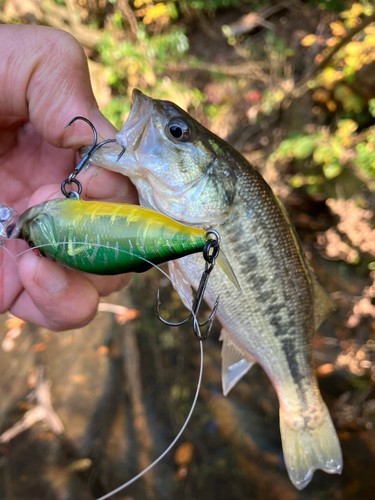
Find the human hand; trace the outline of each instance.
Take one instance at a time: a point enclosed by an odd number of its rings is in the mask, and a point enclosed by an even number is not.
[[[61,182],[71,173],[78,161],[74,150],[83,145],[92,143],[92,133],[89,127],[80,120],[64,130],[64,126],[75,116],[82,116],[91,120],[103,138],[113,138],[117,130],[100,114],[92,92],[85,54],[77,41],[65,32],[46,27],[1,25],[0,30],[0,46],[2,50],[0,65],[0,204],[9,206],[21,213],[27,208],[51,198],[63,197],[60,190]],[[81,326],[89,322],[96,313],[99,295],[105,295],[121,288],[130,279],[123,275],[111,277],[93,276],[65,269],[30,252],[26,252],[19,260],[18,267],[13,261],[0,269],[0,313],[10,310],[17,317],[57,331]],[[129,180],[121,175],[92,166],[86,172],[78,175],[83,187],[82,197],[128,203],[137,203],[136,192]],[[28,247],[22,240],[10,240],[5,245],[15,255]],[[0,268],[7,259],[6,255],[0,248]]]

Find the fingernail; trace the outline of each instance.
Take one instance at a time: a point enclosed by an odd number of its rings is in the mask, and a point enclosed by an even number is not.
[[[46,260],[42,260],[39,265],[35,280],[36,284],[46,291],[50,293],[57,293],[61,291],[65,286],[67,282],[68,278],[66,271],[62,268],[57,265],[50,262]]]
[[[94,105],[90,112],[90,118],[93,123],[97,129],[98,133],[105,138],[113,138],[117,132],[117,130],[104,116],[100,111],[96,104]]]

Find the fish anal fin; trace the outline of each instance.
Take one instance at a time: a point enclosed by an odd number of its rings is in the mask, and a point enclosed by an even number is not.
[[[185,279],[183,275],[179,269],[176,261],[169,261],[168,264],[169,274],[172,281],[173,286],[178,293],[183,303],[187,309],[191,310],[193,302],[193,295],[191,286],[189,282]]]
[[[222,384],[224,397],[225,397],[236,384],[250,369],[255,362],[256,362],[254,358],[248,354],[246,354],[241,350],[231,341],[227,333],[224,328],[221,332],[219,340],[223,341],[222,350]]]
[[[313,283],[314,299],[314,315],[315,329],[317,329],[324,320],[335,310],[335,306],[333,302],[327,294],[322,287],[313,276],[312,279]]]
[[[333,473],[341,474],[343,465],[340,444],[334,427],[326,406],[322,401],[322,418],[317,426],[311,426],[305,423],[305,419],[301,417],[297,424],[295,419],[289,418],[287,413],[280,409],[280,429],[285,463],[289,477],[296,488],[300,490],[304,488],[312,479],[315,470],[320,469],[328,473],[335,474]]]

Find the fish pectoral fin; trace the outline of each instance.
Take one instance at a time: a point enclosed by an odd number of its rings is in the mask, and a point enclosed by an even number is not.
[[[216,260],[217,264],[219,267],[229,279],[241,294],[243,292],[242,291],[236,276],[231,265],[230,264],[222,249],[221,248],[218,256]]]
[[[169,274],[174,288],[178,293],[183,303],[187,309],[191,310],[193,302],[193,297],[192,288],[190,284],[184,277],[181,272],[178,268],[177,261],[169,261],[168,264]]]
[[[314,276],[312,278],[313,282],[314,300],[314,317],[315,329],[317,329],[320,325],[335,309],[335,305],[319,283],[317,281]]]
[[[343,465],[340,444],[328,410],[325,404],[321,402],[323,415],[321,421],[315,426],[305,422],[305,418],[299,417],[298,422],[280,407],[280,428],[284,458],[288,474],[295,487],[300,490],[304,488],[312,479],[315,470],[320,469],[328,473],[335,474],[341,474]]]
[[[222,384],[224,397],[225,397],[236,384],[250,369],[256,361],[251,355],[246,354],[231,341],[225,329],[222,329],[219,340],[223,341],[222,350]]]

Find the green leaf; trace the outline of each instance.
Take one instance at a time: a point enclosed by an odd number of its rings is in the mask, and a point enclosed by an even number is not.
[[[293,154],[296,159],[305,159],[309,157],[313,153],[315,146],[315,142],[313,138],[309,137],[300,137],[302,138],[296,140],[294,143],[292,150]]]
[[[289,154],[290,153],[295,142],[293,139],[286,139],[280,143],[276,151],[274,152],[281,158],[286,158]]]
[[[369,111],[372,116],[375,117],[375,99],[371,99],[369,102]]]
[[[337,162],[333,162],[333,163],[326,165],[322,166],[323,172],[324,174],[327,179],[332,179],[336,177],[341,173],[343,169],[342,165]]]
[[[334,154],[332,150],[329,146],[323,144],[317,146],[314,151],[313,156],[315,163],[319,164],[323,164],[323,163],[327,164],[331,163],[334,159]]]
[[[337,126],[338,128],[342,128],[346,129],[349,134],[350,134],[357,130],[358,126],[358,125],[354,120],[350,119],[343,119],[338,121]]]
[[[342,100],[342,104],[345,111],[353,111],[356,113],[358,113],[362,111],[364,104],[364,99],[360,96],[356,94],[352,93],[353,94],[349,95]]]

